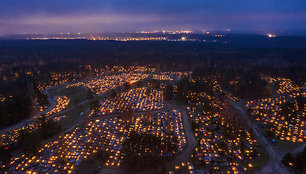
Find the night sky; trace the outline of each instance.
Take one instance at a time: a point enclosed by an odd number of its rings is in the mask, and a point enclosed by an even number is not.
[[[229,28],[234,31],[260,31],[301,30],[306,29],[306,0],[106,0],[4,0],[0,0],[0,35],[4,35],[22,33],[48,33],[71,32],[119,32],[165,30],[194,30],[198,31],[207,30],[224,30]]]

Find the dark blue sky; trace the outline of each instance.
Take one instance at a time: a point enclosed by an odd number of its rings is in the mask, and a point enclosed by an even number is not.
[[[228,28],[232,30],[257,31],[262,31],[267,32],[279,30],[292,30],[296,29],[301,30],[306,29],[306,0],[0,0],[0,35],[14,34],[19,33],[37,33],[74,32],[120,32],[129,31],[175,30],[224,30]]]

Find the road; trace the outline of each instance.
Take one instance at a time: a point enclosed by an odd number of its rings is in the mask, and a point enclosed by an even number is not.
[[[195,137],[192,129],[190,120],[185,107],[184,106],[181,106],[177,107],[181,112],[182,116],[183,126],[185,133],[185,134],[187,141],[187,147],[175,157],[172,161],[167,164],[167,169],[169,169],[180,163],[188,160],[191,156],[193,152],[194,147],[197,145],[197,141],[196,137]]]
[[[56,106],[57,102],[50,96],[49,91],[49,90],[59,86],[58,84],[57,86],[53,86],[45,90],[44,94],[47,95],[50,106],[46,109],[45,110],[40,112],[34,116],[30,118],[26,119],[19,123],[11,126],[7,128],[0,131],[1,135],[2,134],[8,131],[20,128],[21,127],[25,126],[31,123],[36,118],[41,115],[45,114],[50,111]],[[73,106],[68,109],[65,109],[48,117],[48,118],[52,118],[59,115],[76,108],[84,104],[89,102],[88,100],[84,100],[84,101],[78,104]],[[68,83],[64,85],[71,84],[69,83]],[[104,94],[105,93],[101,94],[104,95]]]
[[[50,96],[49,91],[51,89],[55,87],[51,87],[45,90],[45,95],[47,95],[49,103],[50,103],[50,106],[45,110],[39,113],[38,115],[42,115],[45,114],[50,111],[56,106],[57,102]]]
[[[274,148],[270,142],[264,135],[263,131],[260,128],[259,129],[257,124],[251,121],[251,120],[248,116],[244,108],[242,108],[241,103],[237,102],[231,102],[232,106],[241,112],[241,116],[248,122],[249,126],[250,126],[257,137],[257,138],[262,144],[264,148],[265,148],[269,155],[269,160],[260,170],[255,172],[255,174],[257,173],[260,174],[278,174],[276,173],[284,174],[288,174],[290,173],[285,166],[281,163],[280,158],[281,160],[283,156],[281,153],[277,153]]]
[[[304,144],[294,149],[290,152],[291,154],[296,155],[298,153],[302,152],[306,146],[306,143],[304,143]]]
[[[20,128],[21,127],[25,126],[29,124],[33,121],[33,119],[37,118],[37,116],[44,114],[45,114],[50,111],[55,107],[57,103],[56,102],[49,94],[49,90],[53,88],[54,87],[51,87],[47,89],[46,88],[45,95],[47,95],[49,103],[50,103],[50,105],[47,109],[43,111],[38,113],[37,115],[30,118],[26,119],[19,123],[11,126],[7,128],[0,131],[1,134],[8,131]]]

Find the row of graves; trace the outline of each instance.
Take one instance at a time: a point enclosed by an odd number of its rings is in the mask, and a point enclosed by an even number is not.
[[[168,111],[159,112],[138,116],[131,120],[125,120],[120,117],[110,117],[93,120],[78,127],[71,131],[61,135],[45,143],[35,155],[21,154],[19,157],[12,157],[9,168],[8,173],[64,173],[72,173],[84,159],[86,159],[101,150],[106,151],[109,155],[104,167],[107,168],[115,168],[120,167],[126,155],[122,151],[122,144],[133,131],[139,134],[150,134],[161,138],[159,139],[169,141],[176,146],[176,150],[161,151],[160,155],[168,159],[172,157],[176,153],[182,150],[186,145],[186,140],[183,128],[182,120],[180,111],[174,110],[170,110]]]

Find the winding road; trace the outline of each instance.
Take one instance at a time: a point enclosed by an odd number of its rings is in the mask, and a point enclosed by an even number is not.
[[[277,173],[284,174],[288,174],[290,173],[287,169],[280,161],[280,159],[282,159],[283,154],[279,153],[276,152],[274,148],[270,142],[264,135],[264,134],[257,124],[251,121],[251,120],[248,116],[244,108],[242,108],[241,103],[237,102],[231,102],[232,106],[236,109],[240,111],[241,115],[248,123],[257,137],[257,138],[262,144],[264,148],[265,148],[269,155],[269,160],[260,170],[255,172],[255,174],[279,174]]]
[[[25,126],[31,123],[33,120],[34,119],[43,114],[45,114],[50,111],[55,107],[57,103],[56,102],[49,94],[49,90],[53,88],[54,87],[51,87],[45,90],[45,95],[47,95],[49,103],[50,103],[50,106],[45,110],[40,112],[36,115],[30,118],[26,119],[19,123],[11,126],[7,128],[0,131],[1,134],[8,131],[20,128],[21,127]]]

